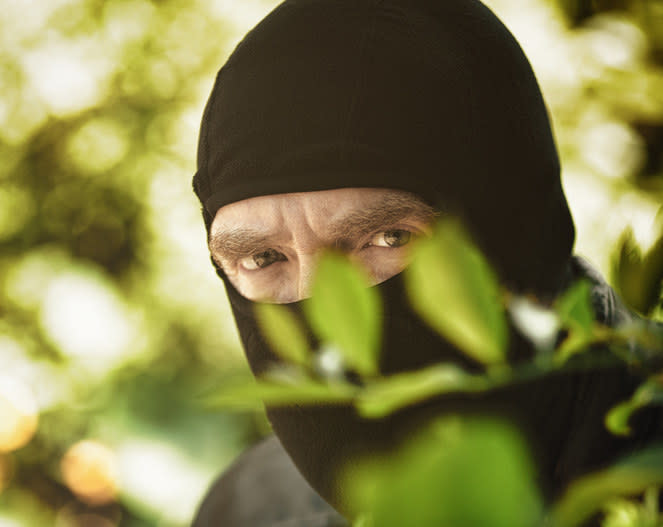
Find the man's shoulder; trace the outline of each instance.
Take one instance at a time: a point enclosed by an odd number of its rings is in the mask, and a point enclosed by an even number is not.
[[[271,436],[244,452],[211,486],[201,504],[192,527],[345,527],[349,524],[312,489],[300,474],[276,437]]]

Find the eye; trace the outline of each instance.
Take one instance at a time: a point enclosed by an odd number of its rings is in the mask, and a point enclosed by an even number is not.
[[[384,231],[373,236],[367,246],[372,246],[393,248],[397,248],[405,245],[411,241],[412,236],[412,232],[404,229],[394,229],[390,230]]]
[[[263,269],[279,261],[286,261],[287,259],[283,254],[273,249],[268,249],[241,259],[239,263],[245,270],[254,270]]]

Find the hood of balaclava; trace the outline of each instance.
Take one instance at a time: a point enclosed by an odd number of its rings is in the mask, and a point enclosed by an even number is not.
[[[547,113],[531,67],[514,38],[489,9],[476,0],[286,0],[245,37],[219,72],[203,117],[194,187],[201,202],[207,229],[220,206],[260,195],[351,187],[379,187],[411,191],[441,210],[459,216],[509,288],[549,295],[559,288],[567,268],[574,237],[573,225],[560,184],[558,159]],[[351,457],[389,446],[428,415],[440,412],[440,405],[431,403],[379,421],[363,421],[348,407],[268,408],[268,415],[281,442],[312,486],[333,504],[343,507],[333,483],[333,470]],[[427,328],[410,311],[398,276],[378,286],[385,302],[384,335],[381,365],[383,372],[403,371],[446,359],[464,362],[455,349]],[[258,375],[277,360],[258,332],[251,302],[239,295],[219,269],[227,290],[251,369]],[[444,399],[442,409],[512,412],[517,395],[507,393],[492,400]],[[546,436],[547,472],[553,473],[554,456],[562,447],[558,432],[565,427],[563,406],[556,406],[561,419],[539,419],[543,437],[551,425],[559,430]],[[533,405],[512,417],[527,421],[537,410]]]
[[[380,187],[414,192],[441,209],[461,217],[504,281],[513,287],[534,290],[555,289],[572,247],[575,232],[560,184],[558,158],[545,105],[531,67],[514,38],[489,9],[476,0],[287,0],[250,31],[220,70],[204,114],[199,143],[198,170],[193,182],[208,224],[222,205],[260,195],[350,187]]]

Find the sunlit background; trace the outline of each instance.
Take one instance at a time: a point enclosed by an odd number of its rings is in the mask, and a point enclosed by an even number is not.
[[[267,432],[263,416],[206,410],[200,399],[230,373],[246,371],[223,290],[209,263],[199,208],[191,189],[199,121],[216,72],[240,37],[278,2],[270,0],[0,0],[0,527],[42,527],[187,526],[206,487],[242,448]],[[663,1],[657,0],[494,0],[488,2],[517,36],[533,64],[551,111],[564,168],[564,183],[577,226],[577,251],[591,259],[640,310],[660,317],[660,312],[642,303],[643,291],[628,292],[628,273],[649,272],[647,250],[653,260],[662,231],[663,175]]]

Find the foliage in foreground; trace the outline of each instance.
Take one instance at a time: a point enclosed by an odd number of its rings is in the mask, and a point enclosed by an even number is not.
[[[441,394],[481,392],[517,382],[539,378],[568,367],[571,358],[585,354],[590,358],[586,368],[601,367],[586,353],[598,344],[611,350],[616,359],[640,370],[647,379],[631,398],[611,410],[604,421],[612,434],[629,435],[629,420],[633,412],[645,406],[663,403],[663,382],[656,368],[663,349],[663,334],[655,323],[636,317],[632,323],[614,329],[595,322],[588,281],[575,282],[551,307],[501,290],[494,273],[457,223],[449,220],[440,223],[433,237],[420,241],[405,277],[412,305],[434,329],[485,368],[482,374],[470,373],[454,363],[441,363],[413,372],[382,376],[378,372],[382,307],[377,289],[367,287],[363,274],[339,254],[330,253],[321,261],[312,298],[305,303],[305,322],[283,305],[259,304],[257,314],[263,330],[286,365],[272,371],[256,382],[244,382],[224,388],[212,401],[225,407],[292,404],[349,403],[365,418],[377,418]],[[603,471],[574,481],[560,501],[546,510],[534,480],[533,466],[527,446],[514,428],[493,418],[478,419],[460,415],[440,418],[387,458],[360,463],[347,473],[345,483],[359,510],[368,511],[355,522],[361,527],[415,524],[422,527],[444,525],[509,527],[543,525],[570,527],[578,525],[604,510],[604,527],[657,525],[661,522],[652,497],[663,482],[663,445],[643,451]],[[507,361],[509,319],[532,343],[536,353],[529,360],[513,365]],[[323,344],[318,350],[310,351],[303,324],[308,324]],[[361,382],[347,380],[349,370],[360,376]],[[644,505],[626,498],[644,494]]]

